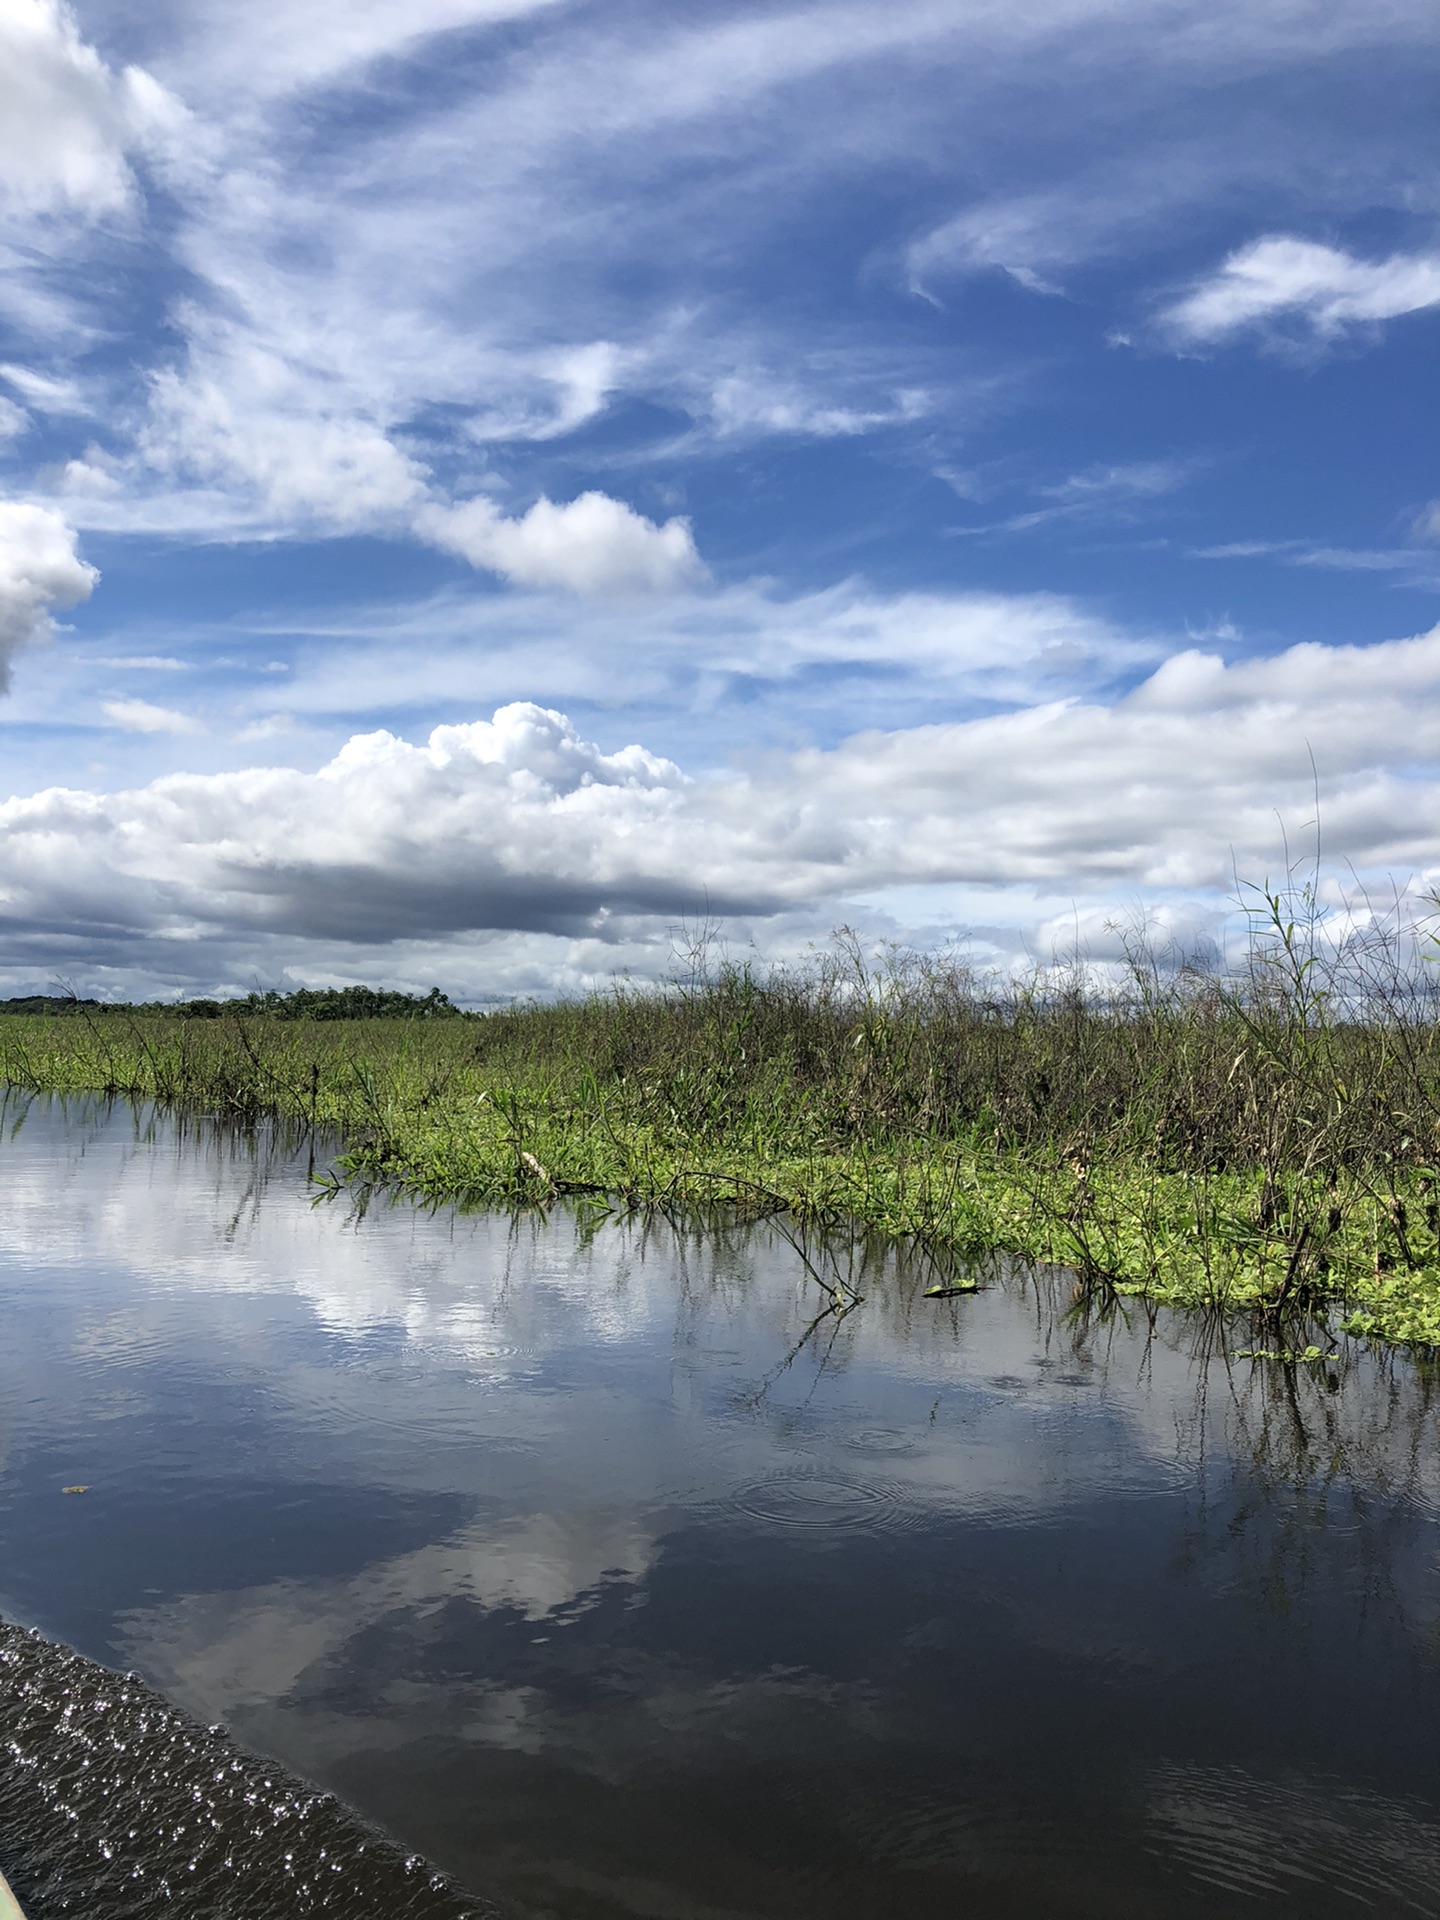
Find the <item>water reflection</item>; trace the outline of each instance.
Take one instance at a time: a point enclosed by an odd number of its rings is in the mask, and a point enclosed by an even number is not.
[[[114,1109],[37,1104],[5,1146],[0,1259],[0,1609],[141,1673],[179,1705],[339,1792],[478,1890],[525,1914],[892,1914],[1222,1914],[1241,1896],[1264,1912],[1440,1911],[1440,1762],[1434,1752],[1440,1493],[1434,1381],[1411,1364],[1343,1345],[1323,1367],[1235,1361],[1249,1330],[1072,1302],[1067,1276],[997,1272],[981,1294],[935,1301],[925,1263],[870,1248],[797,1245],[793,1231],[441,1214],[311,1203],[304,1150]]]

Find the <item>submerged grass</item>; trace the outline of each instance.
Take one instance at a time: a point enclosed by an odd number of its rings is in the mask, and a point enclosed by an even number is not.
[[[341,1133],[343,1178],[465,1203],[543,1203],[561,1194],[589,1196],[596,1205],[686,1209],[712,1204],[859,1226],[970,1257],[1000,1251],[1076,1267],[1085,1286],[1190,1306],[1247,1307],[1279,1320],[1317,1313],[1353,1333],[1440,1348],[1440,1024],[1433,981],[1414,945],[1377,933],[1333,947],[1274,895],[1239,975],[1161,966],[1137,945],[1123,981],[1100,989],[1079,974],[999,984],[950,959],[894,953],[874,966],[848,934],[807,968],[766,971],[721,962],[661,991],[630,988],[467,1020],[282,1020],[248,1009],[208,1019],[87,1010],[80,1019],[0,1017],[0,1073],[13,1087],[50,1092],[104,1092],[205,1108],[243,1120],[273,1115]]]

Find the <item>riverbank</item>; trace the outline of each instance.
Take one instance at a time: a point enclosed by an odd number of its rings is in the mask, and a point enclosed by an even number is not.
[[[1440,1345],[1440,1033],[1426,995],[1387,991],[1342,1001],[1309,960],[1251,971],[1244,985],[1138,969],[1113,993],[1033,982],[1000,993],[954,964],[909,958],[874,974],[844,945],[803,973],[726,968],[663,992],[628,990],[469,1020],[280,1020],[245,1010],[203,1018],[101,1011],[67,1019],[0,1017],[0,1075],[18,1091],[107,1094],[188,1106],[247,1122],[269,1116],[339,1132],[342,1178],[466,1204],[537,1204],[567,1194],[607,1207],[786,1211],[819,1224],[845,1222],[970,1259],[997,1251],[1075,1267],[1086,1284],[1184,1306],[1252,1306],[1278,1316],[1319,1312],[1332,1327],[1426,1348]]]

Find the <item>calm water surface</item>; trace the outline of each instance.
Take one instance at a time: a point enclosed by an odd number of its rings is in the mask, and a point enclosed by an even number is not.
[[[325,1790],[507,1914],[564,1919],[748,1920],[749,1916],[1168,1916],[1440,1914],[1440,1404],[1422,1370],[1354,1351],[1317,1370],[1233,1360],[1239,1340],[1177,1320],[1075,1320],[1064,1277],[1006,1277],[973,1298],[926,1301],[927,1273],[898,1259],[855,1268],[864,1305],[837,1321],[795,1245],[776,1228],[698,1235],[567,1215],[521,1221],[313,1203],[304,1158],[115,1110],[36,1104],[0,1148],[0,1614],[144,1680],[176,1708]],[[37,1706],[23,1737],[0,1725],[0,1789],[47,1790],[0,1845],[0,1864],[53,1912],[79,1910],[44,1810],[93,1843],[97,1770],[62,1752],[67,1721],[35,1642],[0,1643],[0,1719],[29,1685]],[[190,1749],[195,1777],[269,1780],[232,1798],[259,1832],[341,1821],[212,1734]],[[417,1888],[413,1912],[461,1910],[416,1864],[336,1828],[309,1861],[372,1845],[373,1875]],[[177,1757],[191,1723],[150,1707],[149,1761],[200,1804]],[[230,1914],[177,1868],[154,1912]],[[371,1912],[357,1893],[327,1906],[295,1865],[291,1912]]]

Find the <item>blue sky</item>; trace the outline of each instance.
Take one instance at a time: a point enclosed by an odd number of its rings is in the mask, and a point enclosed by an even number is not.
[[[679,926],[716,913],[736,946],[789,955],[844,920],[877,939],[968,939],[975,957],[1004,967],[1078,939],[1101,959],[1137,913],[1183,938],[1221,928],[1235,877],[1272,878],[1319,821],[1336,914],[1394,885],[1419,906],[1440,879],[1440,486],[1433,431],[1440,318],[1440,29],[1422,0],[1343,10],[1299,0],[912,0],[664,7],[641,0],[257,0],[249,7],[0,0],[0,636],[10,675],[0,714],[0,986],[150,995],[361,978],[446,987],[470,1001],[666,970]]]

